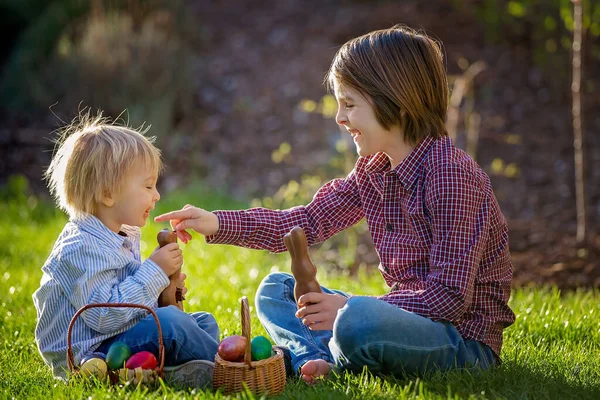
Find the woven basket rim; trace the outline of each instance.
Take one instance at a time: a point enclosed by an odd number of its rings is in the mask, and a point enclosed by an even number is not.
[[[258,368],[275,361],[279,359],[283,359],[283,351],[273,345],[272,349],[277,353],[268,358],[261,360],[255,361],[251,361],[248,365],[244,360],[237,362],[233,362],[224,360],[216,353],[215,359],[215,363],[218,363],[229,368],[251,369]]]
[[[131,303],[91,303],[83,306],[75,313],[70,322],[67,332],[67,364],[70,375],[79,374],[80,366],[74,364],[74,356],[72,348],[72,332],[77,318],[85,311],[91,308],[139,308],[144,309],[150,313],[153,317],[157,326],[159,350],[158,364],[156,368],[152,369],[142,369],[156,372],[158,376],[162,378],[165,375],[163,370],[165,362],[165,350],[161,325],[155,310],[143,304]],[[107,376],[111,376],[110,372],[113,372],[109,370]],[[121,368],[115,371],[128,368]],[[134,371],[136,369],[128,369]]]

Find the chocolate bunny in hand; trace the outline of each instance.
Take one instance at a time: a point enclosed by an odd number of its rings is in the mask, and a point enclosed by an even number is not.
[[[181,269],[178,269],[175,273],[169,276],[170,282],[169,286],[163,290],[159,296],[158,303],[158,307],[165,307],[170,305],[174,305],[183,311],[183,306],[182,302],[185,298],[183,295],[183,289],[184,285],[181,281],[179,277],[181,273]],[[165,228],[160,231],[156,237],[160,248],[170,243],[177,243],[177,237],[176,233]]]
[[[308,252],[308,244],[304,230],[300,227],[295,227],[289,233],[284,236],[283,241],[291,256],[291,271],[295,278],[294,295],[296,303],[303,294],[311,292],[322,292],[321,288],[316,278],[317,269],[309,257]]]

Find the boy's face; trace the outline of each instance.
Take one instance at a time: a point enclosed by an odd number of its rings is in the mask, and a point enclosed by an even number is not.
[[[376,118],[373,107],[364,95],[359,91],[349,87],[341,87],[337,82],[334,86],[335,94],[338,104],[338,109],[336,117],[336,122],[340,125],[344,126],[352,136],[357,149],[357,153],[361,156],[366,156],[380,152],[386,153],[396,145],[398,141],[402,141],[402,135],[399,127],[393,127],[388,130],[378,123]]]
[[[107,216],[115,226],[128,225],[141,227],[145,225],[149,215],[150,211],[154,209],[155,203],[160,199],[160,195],[156,187],[158,176],[158,172],[148,168],[146,164],[139,160],[133,165],[120,191],[112,196],[114,204],[107,209]]]

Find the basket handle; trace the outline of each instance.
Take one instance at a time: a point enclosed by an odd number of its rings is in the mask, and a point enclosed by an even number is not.
[[[69,325],[67,335],[67,362],[69,370],[72,374],[75,369],[71,338],[72,332],[76,319],[85,311],[90,308],[107,307],[139,308],[145,309],[151,313],[154,318],[157,325],[159,348],[159,365],[157,371],[158,377],[163,377],[163,370],[165,359],[165,355],[162,330],[159,320],[154,310],[144,305],[131,303],[98,303],[94,304],[88,304],[80,308],[72,318]],[[250,351],[248,347],[247,355]]]
[[[240,299],[241,305],[242,334],[247,340],[246,350],[245,354],[244,361],[250,368],[251,366],[251,330],[248,301],[246,296],[244,296]]]

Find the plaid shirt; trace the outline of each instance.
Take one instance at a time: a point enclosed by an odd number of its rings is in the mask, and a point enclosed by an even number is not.
[[[216,211],[220,222],[219,233],[206,238],[208,243],[222,243],[277,252],[286,251],[282,237],[297,225],[305,230],[309,245],[322,242],[365,217],[380,260],[379,270],[391,290],[379,298],[406,310],[434,320],[444,320],[453,323],[464,339],[483,341],[499,356],[501,350],[503,329],[514,322],[515,316],[507,304],[510,294],[512,274],[506,223],[492,190],[489,178],[465,152],[456,148],[449,137],[434,139],[427,137],[393,170],[388,157],[382,153],[359,158],[354,168],[345,179],[334,179],[320,188],[310,204],[285,210],[258,208],[241,211]]]

